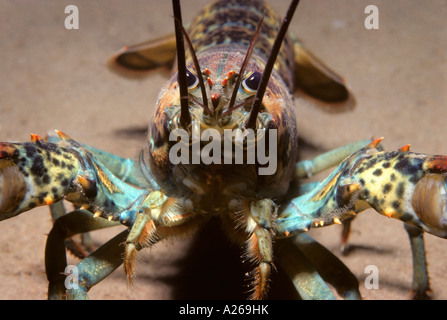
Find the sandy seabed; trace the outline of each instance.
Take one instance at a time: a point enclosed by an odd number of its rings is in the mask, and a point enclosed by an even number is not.
[[[77,140],[124,157],[134,157],[145,142],[144,131],[153,112],[158,92],[166,78],[164,74],[154,73],[149,77],[133,80],[120,77],[106,68],[106,60],[121,47],[164,35],[173,29],[170,1],[133,1],[114,0],[102,1],[72,0],[22,1],[0,0],[0,141],[27,141],[31,132],[44,136],[48,130],[59,129]],[[309,102],[297,99],[296,110],[300,134],[303,140],[322,151],[365,138],[384,136],[385,149],[395,149],[410,143],[414,152],[447,155],[447,65],[445,54],[447,47],[447,2],[440,0],[425,1],[409,0],[380,1],[320,0],[301,2],[290,28],[314,53],[345,78],[356,98],[357,106],[352,112],[335,115],[324,113]],[[227,241],[221,239],[208,229],[193,240],[181,239],[160,244],[140,254],[134,288],[129,290],[121,267],[89,292],[91,299],[239,298],[244,296],[239,273],[227,271],[238,264],[239,253],[228,249]],[[412,265],[409,243],[401,222],[386,218],[371,210],[361,214],[355,221],[350,242],[353,248],[347,256],[339,255],[340,226],[318,229],[312,235],[340,257],[359,279],[361,293],[365,299],[408,299],[411,287]],[[51,219],[46,207],[36,209],[0,223],[0,299],[46,299],[47,283],[44,267],[44,250],[47,234],[51,228]],[[444,240],[426,234],[426,247],[434,299],[447,299],[447,252]],[[79,8],[80,22],[78,31],[64,28],[65,8],[69,3]],[[379,10],[379,30],[367,30],[364,26],[365,6],[375,4]],[[367,265],[376,265],[380,273],[379,289],[367,290],[363,282]],[[185,0],[183,4],[184,21],[189,21],[207,1]],[[119,232],[120,226],[92,234],[99,245]],[[291,297],[279,286],[285,280],[278,274],[272,283],[272,292],[282,298]],[[286,13],[287,1],[280,0],[272,4],[282,14]],[[304,159],[316,153],[303,152]],[[70,257],[69,263],[77,263],[76,259]]]

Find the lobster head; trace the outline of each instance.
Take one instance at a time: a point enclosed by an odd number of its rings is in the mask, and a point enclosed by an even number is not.
[[[255,149],[266,135],[275,129],[276,136],[269,139],[269,146],[273,143],[278,150],[278,157],[271,149],[266,152],[275,157],[276,162],[281,162],[284,157],[284,163],[293,164],[296,153],[296,125],[292,109],[293,99],[288,86],[275,68],[275,62],[286,34],[287,28],[298,2],[293,1],[276,37],[267,59],[255,53],[256,40],[261,31],[264,18],[261,18],[253,34],[248,46],[236,43],[216,45],[203,50],[195,51],[191,41],[181,22],[180,5],[173,0],[176,32],[177,69],[160,93],[156,109],[149,131],[149,148],[151,172],[156,176],[171,164],[171,153],[173,144],[178,142],[172,134],[177,130],[183,130],[190,137],[183,142],[192,148],[194,134],[201,136],[204,131],[210,129],[214,130],[213,141],[217,138],[225,141],[224,130],[252,130],[254,133],[251,141]],[[190,50],[185,54],[185,39]],[[243,147],[246,153],[249,148],[246,141]],[[200,143],[202,150],[209,140]],[[282,176],[287,175],[287,170],[282,170]]]

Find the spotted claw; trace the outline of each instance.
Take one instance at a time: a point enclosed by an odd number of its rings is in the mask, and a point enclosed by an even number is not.
[[[440,174],[425,175],[416,185],[411,201],[412,208],[417,216],[423,224],[423,229],[442,238],[447,238],[447,176]]]
[[[0,143],[0,220],[4,220],[41,205],[49,205],[61,199],[70,192],[73,187],[73,183],[80,171],[80,164],[75,154],[67,148],[43,141],[38,135],[31,135],[31,142],[21,143]]]
[[[279,235],[287,237],[292,233],[304,232],[309,229],[333,224],[337,224],[350,219],[356,214],[370,207],[387,217],[397,219],[440,237],[447,238],[447,156],[435,156],[410,152],[409,146],[405,146],[396,151],[383,152],[379,146],[382,137],[373,141],[368,145],[349,156],[323,181],[310,191],[294,199],[288,204],[282,208],[278,217],[276,230]]]
[[[385,152],[379,152],[359,153],[350,157],[349,180],[359,182],[362,190],[358,199],[365,201],[378,212],[390,218],[395,218],[422,229],[427,232],[443,238],[447,238],[447,156],[431,155],[409,152],[409,148],[402,148],[397,151]]]
[[[31,135],[31,142],[19,143],[0,143],[0,221],[10,218],[37,206],[53,204],[61,199],[65,199],[83,208],[95,212],[95,216],[102,216],[113,220],[117,213],[126,209],[143,193],[135,188],[131,188],[112,173],[87,149],[60,131],[56,131],[60,138],[58,144],[45,141],[37,135]]]

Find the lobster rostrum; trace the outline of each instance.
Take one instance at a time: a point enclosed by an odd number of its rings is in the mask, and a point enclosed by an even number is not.
[[[343,81],[303,48],[299,42],[286,35],[287,27],[299,1],[292,2],[283,22],[269,6],[258,0],[232,1],[214,1],[204,9],[185,31],[182,25],[179,2],[173,1],[176,36],[162,38],[150,43],[126,48],[113,59],[117,65],[135,70],[152,69],[172,63],[177,55],[177,64],[172,76],[161,91],[149,130],[148,143],[137,160],[125,159],[77,142],[60,131],[44,140],[39,135],[31,134],[31,143],[0,143],[0,220],[8,219],[40,205],[50,205],[53,215],[58,217],[48,237],[45,257],[50,299],[87,298],[87,291],[123,263],[129,282],[133,278],[135,257],[138,251],[165,239],[193,233],[209,219],[219,219],[231,239],[244,248],[244,259],[253,263],[251,299],[261,299],[267,296],[269,279],[276,265],[286,271],[301,297],[305,299],[327,299],[335,297],[325,282],[331,283],[343,298],[359,298],[358,282],[345,266],[325,248],[304,233],[310,229],[349,221],[358,213],[369,207],[386,216],[398,219],[411,226],[414,237],[420,237],[420,230],[447,238],[446,174],[447,156],[411,153],[407,147],[392,152],[382,151],[379,139],[357,142],[326,153],[310,161],[298,161],[298,139],[293,106],[293,91],[299,90],[326,103],[330,108],[338,109],[351,97]],[[129,227],[79,263],[79,287],[66,290],[64,270],[67,266],[65,240],[73,235],[119,224]],[[247,140],[240,142],[236,134],[230,137],[231,150],[242,149],[242,161],[236,161],[236,151],[227,159],[220,148],[210,148],[211,142],[227,140],[226,129],[236,133],[252,130]],[[262,144],[268,145],[263,154],[275,163],[274,173],[262,174],[268,165],[257,157],[253,163],[248,161],[250,155]],[[322,182],[303,183],[303,179],[335,165],[333,172]],[[68,200],[78,207],[72,212],[61,216],[61,200]],[[173,162],[178,150],[188,152],[180,157],[183,161]],[[427,283],[413,289],[422,293],[429,289]],[[157,49],[170,54],[154,55]],[[190,50],[185,54],[185,40]],[[209,163],[209,158],[221,160]],[[324,269],[329,264],[333,266],[331,270]]]

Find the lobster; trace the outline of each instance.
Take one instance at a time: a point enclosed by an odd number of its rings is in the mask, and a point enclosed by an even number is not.
[[[404,148],[395,152],[383,152],[377,149],[379,141],[375,140],[369,144],[363,143],[362,148],[357,144],[340,151],[347,157],[326,181],[319,185],[309,184],[307,190],[295,189],[298,193],[305,192],[289,203],[290,180],[303,178],[301,167],[295,168],[296,152],[296,137],[292,112],[290,96],[287,92],[291,82],[289,68],[280,68],[283,81],[277,90],[267,89],[267,98],[278,91],[286,102],[287,108],[269,109],[270,104],[264,101],[264,110],[254,115],[260,126],[280,123],[278,136],[287,138],[286,142],[280,141],[277,146],[288,150],[280,149],[278,153],[289,157],[279,162],[279,175],[261,177],[264,182],[254,188],[243,187],[237,190],[238,195],[247,188],[249,193],[261,187],[260,193],[246,197],[251,199],[219,199],[202,197],[204,187],[199,182],[206,179],[195,180],[186,173],[192,169],[176,171],[173,176],[183,181],[181,185],[164,182],[160,192],[157,187],[166,176],[165,163],[167,132],[173,131],[176,125],[187,128],[187,121],[177,116],[180,103],[173,104],[164,96],[159,100],[160,104],[154,118],[150,135],[149,152],[142,152],[140,167],[147,184],[141,186],[141,181],[130,175],[120,173],[118,169],[129,169],[125,166],[130,162],[90,147],[78,143],[59,131],[61,142],[56,143],[43,141],[39,136],[33,134],[31,143],[20,144],[2,143],[2,172],[4,181],[2,204],[3,219],[16,215],[37,205],[52,204],[64,197],[82,208],[56,220],[54,230],[58,230],[63,223],[71,222],[63,227],[74,228],[85,219],[83,227],[91,230],[108,224],[107,220],[119,221],[132,229],[129,235],[124,230],[127,240],[120,236],[82,262],[85,290],[89,289],[93,268],[99,268],[91,263],[103,254],[116,257],[121,255],[119,243],[126,241],[126,268],[128,276],[132,277],[132,263],[136,250],[149,245],[168,235],[161,224],[164,219],[174,224],[184,217],[179,213],[161,210],[161,221],[144,211],[158,211],[157,202],[168,203],[173,200],[165,195],[193,193],[193,198],[180,201],[173,207],[191,210],[196,206],[207,212],[212,211],[209,206],[233,206],[230,210],[234,214],[230,221],[234,229],[250,225],[255,229],[246,231],[254,243],[247,252],[247,257],[255,262],[253,297],[260,298],[266,295],[268,278],[273,265],[270,242],[274,236],[293,238],[296,242],[277,240],[279,257],[284,257],[283,268],[287,268],[288,258],[296,258],[293,248],[300,252],[308,241],[314,242],[300,233],[309,229],[339,222],[356,212],[357,200],[365,201],[381,213],[412,223],[428,232],[443,236],[442,219],[427,213],[431,205],[442,203],[442,199],[431,198],[424,193],[430,184],[433,197],[441,194],[444,187],[445,158],[440,156],[416,155]],[[419,195],[412,208],[418,207],[417,216],[408,216],[409,212],[400,212],[393,202],[376,200],[368,197],[368,193],[379,194],[373,184],[369,184],[365,177],[375,176],[380,180],[379,167],[386,163],[387,168],[395,168],[395,182],[402,183],[407,193]],[[199,95],[187,103],[194,106],[194,113],[203,112],[203,118],[210,117],[208,125],[218,120],[212,118],[218,109],[223,118],[234,113],[241,119],[249,113],[251,100],[231,104],[224,112],[218,108],[227,105],[226,97],[213,92],[210,103],[206,106],[207,99]],[[252,171],[235,167],[237,175],[215,173],[201,177],[212,180],[208,184],[217,187],[220,195],[235,192],[219,188],[236,184],[231,179],[238,181],[238,176],[253,175]],[[63,254],[55,254],[55,244],[52,240],[58,233],[51,231],[49,238],[50,249],[47,253],[47,273],[52,277],[61,273],[62,268],[58,265]],[[249,87],[249,80],[260,80],[261,67],[244,78],[237,76],[237,68],[228,72],[227,86],[242,85],[253,94],[256,90]],[[60,295],[63,277],[50,279],[50,294],[54,289]],[[322,201],[327,202],[315,212],[302,215],[309,203],[313,205]],[[267,12],[264,25],[260,25],[259,38],[268,33],[261,30],[263,26],[268,25],[271,11]],[[138,210],[129,208],[129,204],[145,197]],[[144,188],[135,190],[122,183],[122,180]],[[195,80],[189,89],[200,91],[205,85],[196,85]],[[175,101],[179,100],[176,90],[167,90]],[[204,74],[212,75],[217,73],[214,68],[208,67]],[[175,75],[167,85],[177,89]],[[268,194],[270,199],[256,201],[252,200]],[[413,200],[399,198],[402,204],[408,205]],[[191,64],[187,76],[191,78],[195,77]],[[57,250],[61,252],[66,249],[58,241]],[[68,292],[78,298],[83,292]],[[235,231],[230,237],[237,238],[242,236]],[[210,88],[217,82],[210,80],[207,84]],[[287,61],[280,53],[279,63]],[[317,292],[316,297],[326,297],[322,292]],[[263,214],[249,216],[248,211]],[[216,8],[225,8],[224,3],[220,3]],[[336,162],[332,157],[326,157],[331,163]],[[232,183],[221,183],[224,179],[229,179]],[[296,263],[302,267],[304,258]],[[305,174],[312,170],[305,166]],[[267,239],[256,243],[256,238]],[[175,126],[167,130],[167,124]],[[39,194],[33,191],[43,188]],[[246,68],[255,68],[250,63]],[[284,178],[284,184],[277,183]],[[144,226],[144,232],[137,230]],[[149,195],[144,190],[152,190]],[[290,272],[296,272],[294,266]],[[191,35],[194,40],[194,29]],[[390,188],[398,188],[392,184]],[[269,186],[262,190],[263,185]],[[421,177],[427,174],[427,179]],[[255,249],[262,244],[261,249]]]

